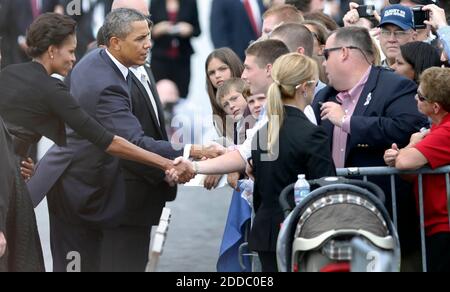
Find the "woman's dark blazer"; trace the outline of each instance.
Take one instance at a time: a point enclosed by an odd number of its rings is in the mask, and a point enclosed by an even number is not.
[[[279,153],[271,159],[267,159],[267,133],[267,126],[259,130],[253,141],[252,155],[255,179],[254,198],[254,208],[256,213],[249,240],[249,247],[255,251],[275,251],[280,225],[284,219],[283,213],[278,200],[281,191],[291,183],[295,183],[299,174],[305,174],[307,179],[314,179],[329,176],[334,176],[336,172],[328,142],[328,138],[323,129],[311,123],[302,111],[293,107],[285,106],[285,119],[279,133],[279,149],[274,148],[273,154]]]
[[[66,124],[80,135],[104,150],[108,148],[114,136],[104,129],[101,125],[82,110],[78,103],[71,95],[64,83],[50,76],[42,65],[36,62],[30,62],[6,67],[0,74],[0,115],[3,119],[9,131],[15,136],[30,143],[36,143],[43,136],[47,137],[60,146],[66,146]]]

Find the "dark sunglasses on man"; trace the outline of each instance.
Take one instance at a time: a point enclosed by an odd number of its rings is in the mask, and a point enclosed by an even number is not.
[[[344,46],[346,47],[340,46],[342,47],[336,47],[332,48],[324,49],[322,55],[325,59],[326,60],[328,60],[330,53],[331,52],[343,49],[344,48],[351,49],[355,49],[360,50],[360,48],[353,46]]]
[[[366,55],[364,53],[361,49],[361,48],[353,46],[339,46],[341,47],[336,47],[332,48],[324,49],[322,55],[325,59],[326,60],[328,60],[330,53],[330,52],[340,50],[344,48],[358,50],[360,51],[369,63],[370,63],[367,59]]]

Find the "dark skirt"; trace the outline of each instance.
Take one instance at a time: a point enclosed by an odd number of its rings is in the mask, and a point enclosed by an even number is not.
[[[1,185],[2,196],[8,196],[4,202],[8,202],[8,208],[6,216],[5,236],[7,243],[7,249],[5,255],[0,260],[0,272],[44,272],[45,268],[42,251],[34,210],[28,190],[24,181],[20,174],[19,160],[15,155],[9,142],[9,134],[4,128],[0,120],[1,156],[1,161],[2,165],[0,175],[12,177],[6,181],[10,182],[10,185]]]

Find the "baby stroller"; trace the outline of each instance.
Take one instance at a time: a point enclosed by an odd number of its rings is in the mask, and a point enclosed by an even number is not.
[[[397,232],[384,206],[385,197],[383,191],[373,183],[334,177],[309,181],[312,192],[297,206],[293,208],[293,184],[285,188],[280,195],[280,203],[286,217],[279,234],[277,244],[277,260],[279,270],[283,272],[368,272],[373,271],[396,272],[400,271],[400,246]]]

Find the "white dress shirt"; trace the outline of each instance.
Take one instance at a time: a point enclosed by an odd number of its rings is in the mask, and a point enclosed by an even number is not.
[[[119,62],[107,49],[105,50],[107,54],[111,59],[113,62],[118,68],[121,72],[125,80],[127,80],[128,72],[129,74],[129,69]]]

